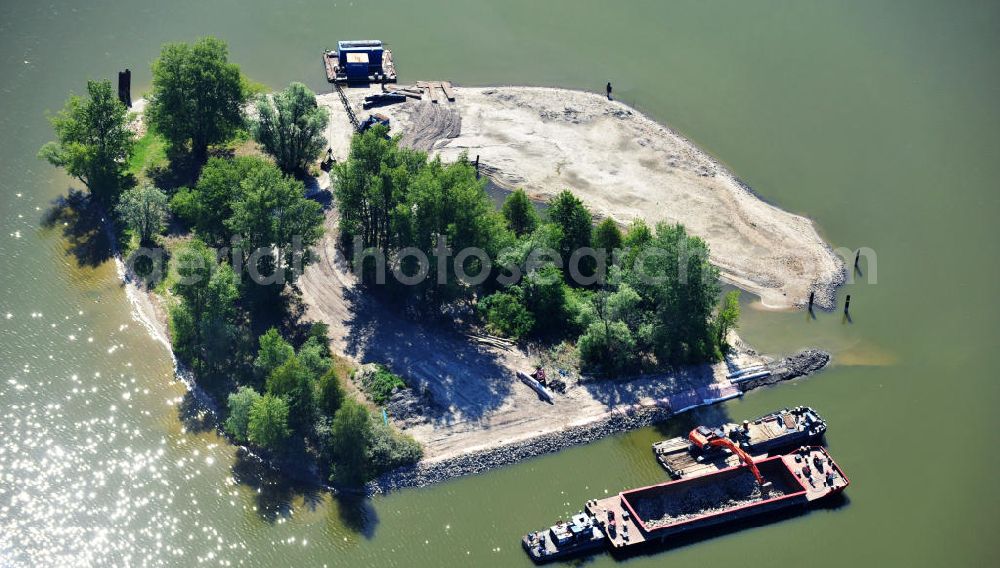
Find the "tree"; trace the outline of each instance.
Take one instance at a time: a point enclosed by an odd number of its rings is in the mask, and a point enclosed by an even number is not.
[[[721,351],[726,345],[726,337],[729,331],[737,327],[740,314],[740,306],[739,302],[740,294],[739,290],[733,290],[724,296],[715,319],[715,323],[717,331],[717,344]]]
[[[430,270],[435,274],[444,269],[449,289],[443,289],[439,286],[430,288],[433,300],[441,301],[465,292],[464,283],[457,278],[457,269],[449,270],[447,257],[436,255],[439,239],[444,238],[452,251],[461,251],[475,247],[481,249],[491,258],[498,250],[506,232],[503,220],[497,213],[485,190],[485,179],[476,179],[475,168],[463,158],[452,164],[444,164],[438,159],[429,162],[409,181],[403,203],[392,215],[393,243],[401,247],[412,246],[426,252],[431,262]],[[463,273],[471,277],[478,276],[484,268],[477,257],[471,256],[463,263]],[[404,269],[404,273],[411,274],[416,270],[408,271]],[[414,289],[419,293],[426,290]]]
[[[159,57],[153,64],[152,95],[145,113],[149,123],[177,149],[185,147],[189,144],[197,165],[206,162],[208,146],[225,141],[243,124],[242,108],[248,97],[238,66],[228,62],[228,49],[225,43],[213,37],[206,37],[191,45],[184,43],[174,43],[163,46]]]
[[[331,368],[324,374],[320,378],[317,383],[316,392],[316,406],[322,415],[332,417],[340,407],[345,399],[345,394],[338,375],[335,370]]]
[[[390,216],[404,202],[408,182],[426,162],[426,154],[406,148],[400,148],[396,139],[387,140],[385,136],[387,132],[384,127],[377,126],[352,137],[351,147],[348,159],[336,165],[332,172],[336,181],[334,193],[340,215],[340,228],[346,236],[359,238],[364,248],[373,247],[385,250],[394,245],[389,238],[392,231]]]
[[[233,234],[240,236],[244,263],[248,270],[254,270],[265,279],[273,276],[275,271],[290,268],[283,273],[284,278],[276,278],[275,283],[282,285],[287,281],[294,283],[309,258],[306,253],[323,235],[323,216],[320,204],[305,197],[305,189],[301,182],[284,175],[274,166],[268,164],[258,168],[254,167],[242,181],[239,190],[231,203],[232,215],[224,223]],[[255,255],[262,251],[277,250],[277,257],[265,256],[254,262]],[[280,291],[280,285],[275,290]]]
[[[625,251],[625,258],[621,259],[621,264],[629,270],[632,269],[639,252],[647,246],[653,240],[653,234],[648,225],[641,219],[636,219],[632,223],[623,237],[622,241]]]
[[[309,338],[298,350],[297,356],[301,364],[310,371],[314,377],[319,377],[332,367],[333,362],[328,356],[328,345],[320,343],[318,339],[314,338]]]
[[[179,358],[192,366],[206,378],[214,381],[227,375],[226,371],[240,356],[242,349],[233,349],[240,346],[236,317],[237,313],[235,303],[239,296],[236,274],[229,265],[217,262],[214,252],[198,239],[193,239],[176,253],[176,267],[178,279],[171,290],[184,301],[171,310],[172,339]]]
[[[617,290],[607,296],[605,308],[609,319],[615,321],[624,321],[633,331],[637,329],[641,323],[641,306],[642,298],[628,283],[622,283]],[[594,301],[600,301],[600,294],[598,294]]]
[[[233,215],[232,203],[238,199],[243,191],[242,182],[257,171],[269,168],[274,169],[273,165],[257,157],[238,157],[231,159],[213,158],[204,165],[195,188],[178,190],[171,201],[171,209],[186,222],[190,224],[205,241],[216,245],[225,246],[230,244],[231,231],[224,222]]]
[[[272,451],[280,451],[291,435],[291,431],[288,426],[289,412],[289,407],[286,401],[280,397],[267,394],[254,401],[251,407],[247,430],[249,441],[259,446]]]
[[[259,337],[259,347],[258,354],[254,362],[254,367],[260,376],[266,378],[276,369],[295,355],[294,348],[283,338],[278,330],[272,327]]]
[[[517,189],[506,198],[502,206],[501,212],[505,219],[508,227],[516,236],[520,237],[533,232],[537,227],[539,222],[538,215],[534,206],[529,199],[523,189]]]
[[[352,486],[362,485],[368,478],[368,463],[367,452],[372,433],[372,422],[367,410],[357,402],[347,399],[336,412],[331,427],[331,450],[334,462],[332,469],[331,481],[341,485]]]
[[[267,153],[274,157],[279,167],[285,172],[291,174],[300,174],[304,173],[310,161],[314,160],[322,150],[326,142],[324,134],[329,120],[328,110],[317,105],[315,94],[301,83],[293,82],[285,90],[270,97],[263,95],[258,98],[256,106],[258,117],[252,128],[253,135]]]
[[[141,244],[147,244],[151,242],[153,235],[157,234],[163,229],[168,211],[168,200],[166,194],[149,184],[143,184],[128,190],[123,193],[116,208],[118,215],[127,226],[138,234]]]
[[[293,429],[301,433],[306,433],[313,422],[315,413],[314,402],[314,386],[315,376],[294,355],[278,367],[267,377],[266,383],[267,393],[283,397],[287,402],[291,413],[290,424]]]
[[[564,190],[550,201],[548,213],[550,220],[558,226],[562,232],[562,238],[560,243],[559,252],[566,266],[568,266],[573,253],[581,248],[590,247],[592,240],[592,216],[583,203],[568,190]],[[592,274],[594,267],[592,258],[586,257],[581,260],[579,267],[581,274],[585,276]]]
[[[536,335],[559,335],[565,331],[564,327],[567,316],[566,308],[567,300],[567,287],[563,281],[561,271],[550,265],[529,273],[523,280],[520,286],[523,291],[524,304],[528,311],[534,316],[535,322],[533,330]]]
[[[328,358],[331,357],[332,353],[329,347],[330,340],[329,335],[329,325],[323,322],[313,322],[310,327],[307,333],[307,342],[310,340],[314,340],[320,347],[323,356]]]
[[[597,225],[593,235],[593,247],[600,252],[602,249],[610,260],[615,250],[621,249],[623,242],[623,235],[617,224],[612,219],[608,218]]]
[[[627,278],[628,282],[642,297],[651,310],[653,352],[661,365],[704,362],[715,359],[718,353],[712,327],[712,313],[719,293],[718,270],[709,263],[709,247],[701,238],[689,236],[682,225],[657,224],[655,236],[638,255],[638,260]],[[651,250],[657,254],[645,254]]]
[[[58,140],[44,144],[38,155],[54,166],[64,168],[68,174],[80,180],[95,198],[108,205],[113,204],[117,197],[123,172],[130,157],[135,143],[134,133],[127,127],[127,109],[112,90],[110,81],[87,81],[88,99],[71,95],[62,110],[50,119]]]
[[[252,407],[261,397],[253,388],[242,386],[235,392],[229,394],[228,399],[228,405],[229,415],[225,423],[225,430],[238,441],[243,442],[247,441],[250,418]]]
[[[580,337],[577,344],[582,363],[586,366],[600,366],[610,374],[616,374],[628,368],[633,362],[635,343],[632,333],[624,322],[616,321],[608,323],[600,321],[595,321],[590,325],[585,334]]]
[[[498,292],[486,297],[479,303],[478,308],[480,315],[485,321],[488,330],[492,333],[516,339],[524,337],[531,333],[535,325],[535,319],[532,313],[525,308],[520,288],[514,286],[510,292]]]

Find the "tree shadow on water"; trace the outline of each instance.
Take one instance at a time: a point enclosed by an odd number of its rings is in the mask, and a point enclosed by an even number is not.
[[[60,230],[68,245],[67,250],[77,261],[78,266],[97,267],[113,257],[114,251],[112,236],[105,223],[106,211],[103,206],[83,191],[70,188],[67,195],[56,198],[42,216],[41,223],[42,227],[49,230],[56,229]]]
[[[371,499],[363,495],[343,493],[339,493],[334,496],[334,505],[339,523],[353,532],[362,536],[369,541],[374,537],[376,528],[379,520]]]
[[[178,415],[187,432],[202,433],[216,429],[218,419],[215,413],[189,389],[184,395],[178,407]]]
[[[316,510],[323,501],[324,488],[316,483],[300,482],[288,476],[286,472],[276,469],[263,460],[249,452],[244,448],[240,448],[237,452],[235,461],[232,467],[233,478],[238,483],[255,490],[256,511],[261,518],[269,523],[275,523],[278,519],[292,516],[296,497],[301,498],[304,506],[310,510]]]
[[[256,510],[259,517],[270,524],[292,516],[297,506],[314,512],[323,505],[330,492],[311,472],[294,470],[293,464],[285,464],[276,468],[269,462],[241,447],[237,452],[232,468],[233,477],[236,482],[254,490]],[[373,538],[379,520],[370,498],[360,494],[334,493],[329,503],[331,519],[335,518],[337,524],[367,539]]]

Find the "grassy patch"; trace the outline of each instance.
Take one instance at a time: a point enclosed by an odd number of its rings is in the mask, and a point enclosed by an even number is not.
[[[343,382],[346,382],[348,378],[352,376],[355,371],[356,366],[352,360],[342,355],[335,353],[331,353],[331,358],[333,362],[332,368],[337,377]]]
[[[166,141],[159,135],[148,129],[145,134],[136,142],[133,153],[128,165],[128,171],[137,179],[144,179],[147,171],[164,168],[169,164]]]

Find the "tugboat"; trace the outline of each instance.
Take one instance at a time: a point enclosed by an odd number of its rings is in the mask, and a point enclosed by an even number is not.
[[[743,451],[756,457],[762,457],[778,451],[806,444],[821,437],[826,431],[827,425],[815,410],[805,405],[781,410],[740,424],[727,423],[717,428],[698,427],[705,434],[711,433],[714,437],[730,439]],[[652,447],[657,460],[666,470],[672,479],[702,475],[739,464],[739,458],[726,448],[712,447],[701,449],[688,438],[678,437],[654,443]]]
[[[532,560],[539,564],[580,554],[603,547],[606,539],[604,532],[599,528],[595,518],[587,513],[580,512],[572,517],[570,522],[560,522],[542,531],[530,532],[522,538],[522,545]]]

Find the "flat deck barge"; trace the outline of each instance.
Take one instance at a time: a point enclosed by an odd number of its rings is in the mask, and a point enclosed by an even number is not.
[[[801,448],[789,454],[768,457],[754,463],[767,482],[761,487],[747,466],[735,466],[701,476],[682,479],[622,492],[615,496],[587,501],[585,508],[577,517],[601,534],[600,544],[607,549],[624,552],[667,543],[671,537],[694,530],[723,524],[793,507],[804,507],[816,501],[844,491],[850,481],[824,448],[818,446]],[[592,535],[584,542],[563,538],[563,544],[549,539],[539,545],[537,533],[530,533],[521,541],[531,557],[538,563],[584,553],[598,547]]]
[[[815,410],[805,405],[789,409],[784,409],[740,424],[726,423],[713,430],[718,436],[729,438],[745,451],[758,459],[780,450],[785,450],[810,443],[819,438],[826,432],[827,425]],[[678,437],[654,443],[652,447],[656,459],[673,479],[702,475],[737,465],[740,458],[720,447],[701,450],[694,446],[688,438]]]
[[[386,48],[379,40],[338,41],[338,50],[328,50],[323,52],[323,64],[328,82],[339,84],[374,83],[395,83],[398,79],[391,49]]]

